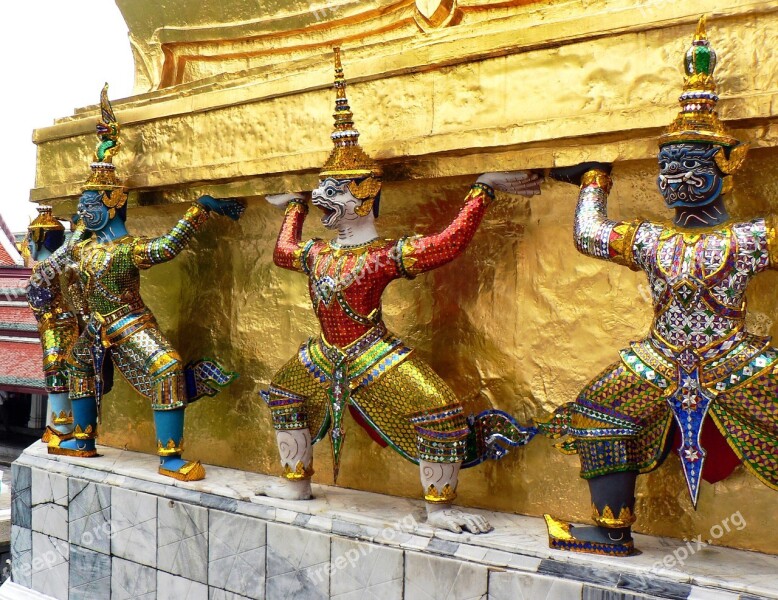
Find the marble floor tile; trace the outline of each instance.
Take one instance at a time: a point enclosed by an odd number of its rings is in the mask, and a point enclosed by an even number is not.
[[[489,591],[488,600],[582,600],[583,583],[566,580],[555,579],[533,574],[517,572],[500,572],[494,571],[489,573]]]
[[[157,574],[155,570],[149,567],[118,558],[113,556],[111,568],[111,600],[156,600],[156,592]]]
[[[69,590],[69,542],[53,537],[44,535],[33,531],[32,536],[33,558],[31,577],[32,590],[48,595],[57,600],[68,600]]]
[[[453,557],[463,560],[478,562],[483,562],[488,554],[492,555],[488,563],[495,566],[503,566],[507,565],[508,559],[503,560],[501,555],[512,556],[508,553],[489,549],[482,547],[473,546],[466,544],[461,544]],[[500,560],[494,560],[499,556]]]
[[[32,469],[32,491],[31,495],[32,517],[32,529],[37,532],[64,540],[68,540],[68,486],[66,477],[36,469]]]
[[[206,585],[167,573],[158,570],[157,575],[157,600],[208,600],[208,588]]]
[[[31,472],[31,468],[23,466],[17,464],[13,464],[11,469],[13,481],[11,502],[12,524],[28,529],[32,529]]]
[[[110,597],[111,581],[111,557],[105,554],[71,545],[70,550],[69,580],[70,592],[69,600],[105,600]]]
[[[33,506],[49,502],[52,502],[65,507],[68,505],[68,490],[67,477],[53,473],[46,472],[39,469],[32,469],[32,502]]]
[[[111,493],[111,554],[130,561],[152,567],[157,567],[157,513],[158,499],[150,495],[114,487]]]
[[[208,579],[209,586],[241,595],[256,600],[264,599],[266,550],[266,525],[262,522],[246,517],[214,510],[209,510],[208,546],[209,550]]]
[[[32,559],[32,530],[13,525],[11,531],[11,553],[12,577],[13,581],[26,587],[31,587]]]
[[[208,581],[208,510],[185,503],[172,501],[162,498],[158,499],[158,531],[157,568],[175,575],[179,575],[206,585]]]
[[[110,554],[110,507],[111,489],[107,486],[89,482],[71,477],[68,481],[69,507],[69,540],[71,544],[106,554]]]
[[[315,600],[329,598],[329,578],[330,538],[323,534],[308,531],[285,525],[270,523],[267,527],[267,565],[266,598],[274,600]]]
[[[402,550],[340,538],[332,538],[331,553],[330,597],[335,600],[403,600],[403,582],[404,562]]]
[[[486,596],[488,584],[487,580],[488,574],[486,567],[414,552],[405,552],[405,597],[421,600],[480,600]]]

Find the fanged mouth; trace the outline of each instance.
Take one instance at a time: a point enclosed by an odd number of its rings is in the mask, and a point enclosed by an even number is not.
[[[323,206],[319,206],[319,209],[324,213],[320,221],[326,226],[324,227],[329,227],[333,225],[336,219],[338,214],[336,210]]]
[[[90,211],[86,212],[78,212],[79,216],[86,226],[91,229],[100,224],[101,219],[100,215]]]
[[[686,172],[686,173],[675,175],[660,175],[663,182],[667,185],[677,185],[681,184],[686,183],[692,178],[693,174],[692,172]]]
[[[343,215],[343,207],[337,204],[331,202],[327,199],[320,197],[314,193],[312,200],[314,204],[323,214],[321,221],[326,228],[333,228],[336,224],[337,220]]]

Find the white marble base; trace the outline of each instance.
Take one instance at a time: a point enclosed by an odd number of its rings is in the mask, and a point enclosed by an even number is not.
[[[484,566],[453,559],[445,558],[409,551],[406,555],[405,584],[405,593],[408,598],[428,598],[432,600],[477,600],[486,597],[488,589],[488,569]]]
[[[157,570],[113,556],[112,560],[111,581],[111,600],[155,600],[157,587]]]
[[[159,598],[167,598],[179,600],[208,600],[208,586],[191,580],[166,573],[162,571],[158,571],[157,584],[157,594]]]
[[[27,449],[14,466],[14,509],[12,540],[14,590],[33,590],[58,600],[95,598],[109,600],[168,598],[204,600],[301,600],[334,598],[340,600],[482,599],[487,600],[645,600],[653,598],[716,600],[778,599],[778,557],[724,548],[702,550],[674,568],[662,567],[662,560],[680,547],[677,540],[635,536],[642,555],[624,559],[550,551],[544,521],[536,518],[481,511],[496,529],[485,535],[457,534],[433,529],[424,523],[424,502],[314,484],[314,500],[291,503],[252,495],[268,476],[209,466],[207,480],[194,483],[177,482],[156,473],[156,457],[102,447],[100,457],[91,460],[49,456],[40,442]]]
[[[208,510],[191,504],[158,498],[158,509],[157,566],[159,571],[185,577],[206,585],[208,577]]]
[[[262,590],[266,574],[266,563],[267,527],[264,522],[258,522],[248,517],[212,510],[209,521],[209,556],[208,579],[209,584],[218,589],[245,597],[259,597],[257,590]]]
[[[270,523],[267,529],[266,597],[276,600],[290,600],[301,597],[312,600],[327,599],[329,595],[330,536],[289,525]]]
[[[111,537],[111,554],[129,561],[155,568],[157,564],[157,531],[158,499],[154,496],[117,487],[113,487],[111,493],[110,527]]]
[[[34,591],[8,580],[0,588],[0,600],[55,600],[51,597]]]
[[[330,583],[330,596],[338,600],[360,600],[367,598],[378,600],[402,600],[404,591],[404,554],[401,550],[337,537],[332,540],[332,555],[336,557]],[[341,564],[337,564],[337,557],[341,557]]]
[[[31,589],[49,595],[59,600],[68,600],[69,578],[69,546],[68,542],[33,531],[32,538]]]
[[[32,530],[63,540],[68,540],[68,481],[66,477],[36,469],[32,471]]]

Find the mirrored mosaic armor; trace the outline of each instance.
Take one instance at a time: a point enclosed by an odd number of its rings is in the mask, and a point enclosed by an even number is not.
[[[563,406],[539,429],[552,437],[568,436],[559,448],[580,456],[582,477],[589,481],[597,530],[576,527],[546,515],[552,548],[625,556],[635,552],[629,529],[635,521],[634,494],[636,475],[656,469],[673,448],[680,459],[692,504],[696,508],[703,479],[714,482],[725,478],[741,463],[763,483],[778,490],[778,350],[770,345],[770,338],[750,334],[746,327],[746,289],[754,276],[778,265],[778,242],[774,220],[761,218],[740,222],[730,221],[722,197],[733,190],[733,176],[745,159],[746,148],[726,131],[715,110],[717,99],[713,74],[717,61],[701,19],[693,42],[684,59],[687,77],[679,115],[660,140],[658,190],[676,213],[673,224],[609,220],[606,207],[611,181],[607,165],[595,166],[582,175],[575,219],[575,244],[583,254],[646,272],[655,315],[648,335],[620,352],[620,359],[594,378],[573,402]],[[556,178],[569,181],[562,168]]]
[[[337,465],[343,436],[341,420],[348,405],[360,424],[367,425],[379,441],[390,446],[411,461],[462,462],[469,430],[463,409],[449,386],[405,344],[387,330],[381,315],[381,297],[388,284],[399,278],[410,278],[448,263],[462,253],[472,238],[493,196],[491,189],[478,185],[472,189],[459,215],[443,232],[434,235],[409,237],[398,240],[377,240],[358,247],[343,248],[332,242],[317,240],[302,241],[302,228],[308,207],[299,203],[290,203],[275,252],[276,264],[308,275],[311,300],[322,330],[321,335],[304,343],[296,356],[274,378],[269,393],[276,427],[309,427],[316,442],[329,432]]]
[[[151,239],[128,236],[107,242],[89,238],[73,246],[69,255],[75,263],[83,285],[85,299],[89,309],[88,327],[73,349],[71,364],[71,399],[96,395],[96,371],[92,349],[98,341],[128,381],[138,392],[152,399],[153,409],[167,410],[184,407],[186,403],[185,380],[180,356],[161,332],[153,315],[142,300],[140,293],[140,271],[175,258],[207,220],[207,211],[195,203],[171,231],[157,238]]]
[[[79,200],[80,220],[76,230],[78,236],[61,259],[74,264],[82,285],[86,314],[85,328],[71,350],[68,362],[69,376],[69,394],[74,414],[74,439],[49,448],[49,453],[83,457],[94,457],[101,398],[110,390],[114,365],[135,390],[150,400],[153,409],[161,474],[184,481],[202,480],[206,473],[199,461],[189,462],[182,459],[184,432],[184,408],[202,396],[213,396],[236,377],[211,360],[200,360],[185,366],[179,354],[162,333],[156,320],[140,296],[141,270],[169,261],[180,254],[213,213],[239,218],[244,208],[233,200],[217,200],[205,195],[192,205],[174,227],[164,235],[151,239],[129,235],[125,227],[127,192],[117,178],[112,160],[120,146],[118,139],[120,128],[107,97],[107,85],[101,93],[101,119],[97,127],[99,142],[91,168],[92,173]],[[83,230],[88,230],[92,235],[80,237]]]
[[[25,255],[34,262],[27,290],[28,302],[37,322],[43,353],[43,369],[48,400],[51,424],[47,426],[42,439],[46,444],[72,438],[73,414],[67,395],[68,387],[67,358],[79,335],[79,325],[78,314],[84,310],[82,293],[78,279],[71,263],[63,259],[68,249],[65,243],[65,227],[53,216],[51,207],[40,207],[38,216],[30,224],[25,242]],[[78,240],[77,234],[71,242]]]
[[[286,481],[303,482],[313,474],[311,445],[329,435],[336,479],[344,440],[343,417],[347,411],[381,445],[388,446],[419,466],[426,501],[431,505],[447,506],[456,498],[458,469],[503,456],[509,447],[528,443],[536,430],[522,427],[508,414],[495,410],[468,417],[452,389],[410,348],[388,330],[382,318],[381,299],[386,287],[394,280],[414,277],[449,263],[463,253],[476,232],[495,194],[492,186],[476,182],[455,219],[439,233],[382,240],[373,228],[381,192],[381,169],[358,145],[358,135],[348,103],[339,52],[336,48],[336,96],[334,149],[320,175],[321,185],[312,193],[313,204],[322,210],[324,227],[341,231],[337,240],[304,239],[302,233],[309,206],[304,195],[280,195],[267,200],[286,204],[286,211],[274,254],[276,265],[308,276],[310,298],[322,332],[303,343],[298,352],[274,377],[264,397],[271,410]],[[459,532],[464,527],[476,534],[490,529],[481,517],[459,513],[429,516],[432,522]],[[267,494],[296,499],[308,497],[311,489],[277,486]],[[539,179],[522,173],[514,178],[523,182],[517,187],[528,195],[538,194]],[[361,236],[359,243],[342,243],[341,236]]]
[[[778,487],[778,409],[775,402],[778,378],[774,372],[778,351],[769,345],[770,339],[748,333],[745,327],[747,286],[753,276],[778,264],[778,244],[775,227],[764,219],[722,225],[706,232],[647,222],[624,223],[609,220],[606,214],[607,176],[593,171],[582,186],[576,217],[576,243],[583,253],[643,270],[647,274],[655,314],[649,335],[621,352],[621,360],[604,371],[583,390],[577,401],[558,413],[553,429],[575,437],[572,447],[581,457],[583,478],[629,470],[648,472],[659,465],[673,421],[683,433],[683,445],[679,449],[692,501],[696,504],[706,453],[699,441],[706,416],[721,431],[746,467],[770,487]]]

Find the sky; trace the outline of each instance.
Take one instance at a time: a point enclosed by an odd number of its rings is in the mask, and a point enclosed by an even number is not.
[[[3,188],[0,192],[0,213],[14,232],[25,230],[31,216],[36,214],[35,205],[29,202],[29,192],[35,185],[35,169],[36,153],[32,138],[33,129],[51,125],[56,118],[73,115],[75,109],[97,103],[104,82],[110,83],[110,97],[115,100],[132,95],[134,66],[125,23],[119,10],[113,0],[26,0],[22,2],[0,0],[0,58],[2,66],[2,91],[0,95],[0,171],[3,175]],[[90,171],[84,164],[85,180]]]

